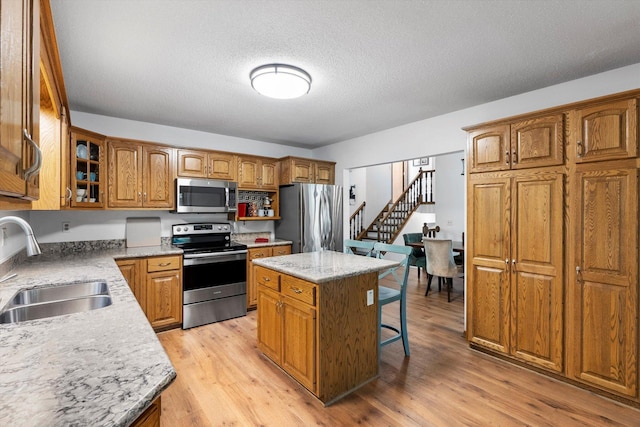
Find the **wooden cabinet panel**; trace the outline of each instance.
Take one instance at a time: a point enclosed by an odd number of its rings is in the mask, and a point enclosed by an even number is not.
[[[470,133],[468,139],[468,156],[469,172],[478,172],[510,169],[510,130],[508,125],[502,125],[485,129],[481,129]]]
[[[255,259],[287,254],[291,254],[291,244],[286,245],[270,246],[248,249],[247,260],[247,308],[255,308],[257,304],[257,284],[261,284],[280,292],[280,284],[279,275],[271,270],[256,266],[254,268],[251,261]],[[259,271],[260,275],[256,276]]]
[[[570,298],[576,302],[573,315],[570,319],[571,345],[575,352],[571,375],[584,382],[622,395],[637,397],[638,389],[637,359],[638,347],[637,317],[638,313],[638,169],[634,167],[628,168],[616,168],[609,165],[599,168],[578,171],[572,194],[573,207],[571,216],[576,219],[575,230],[576,242],[574,256],[575,271],[570,270],[572,289]]]
[[[509,178],[498,178],[479,176],[472,176],[468,196],[469,213],[470,211],[468,230],[470,237],[467,241],[469,252],[467,270],[472,272],[469,278],[469,339],[473,342],[503,353],[509,353],[510,307],[510,282],[509,278],[510,244],[510,192],[511,188]]]
[[[160,257],[153,257],[147,259],[147,272],[154,272],[172,270],[177,270],[182,269],[181,256],[162,256]]]
[[[236,155],[230,153],[220,152],[177,149],[177,176],[182,177],[208,178],[235,181],[237,165]]]
[[[146,314],[146,287],[144,284],[144,271],[143,260],[139,259],[125,259],[121,260],[117,260],[116,262],[122,274],[137,300],[142,309]]]
[[[289,156],[280,159],[280,184],[290,184],[295,182],[306,183],[335,184],[335,162],[321,161],[310,159]]]
[[[281,291],[283,295],[289,299],[294,299],[305,303],[311,306],[315,306],[316,302],[316,286],[312,283],[290,276],[284,275],[281,280]]]
[[[147,317],[149,321],[154,328],[161,328],[180,324],[182,321],[182,285],[179,272],[160,272],[148,273],[146,281],[147,291]]]
[[[512,323],[511,353],[517,357],[531,363],[559,372],[563,370],[563,319],[563,300],[564,292],[562,268],[563,264],[563,175],[559,173],[532,173],[517,175],[513,180],[513,208],[511,261],[511,313]]]
[[[277,160],[268,158],[244,156],[239,156],[237,160],[238,164],[238,187],[248,189],[278,190],[279,182],[278,176],[279,170]]]
[[[549,115],[551,116],[533,118],[515,123],[510,125],[511,135],[511,165],[512,169],[521,169],[526,168],[559,165],[563,164],[564,160],[564,123],[562,114]]]
[[[322,162],[318,161],[315,165],[315,182],[319,184],[326,184],[331,185],[335,184],[335,162]]]
[[[37,142],[38,138],[39,104],[39,45],[40,41],[39,4],[38,0],[15,0],[2,3],[2,9],[0,15],[0,42],[2,46],[0,50],[0,121],[0,195],[33,199],[38,199],[37,176],[28,179],[25,175],[25,171],[32,166],[35,160],[35,149],[25,140],[24,133],[25,129]]]
[[[287,245],[273,246],[272,249],[272,256],[278,256],[291,254],[291,246],[292,245],[288,244]]]
[[[281,309],[281,313],[283,320],[281,366],[291,375],[309,390],[314,391],[316,379],[315,370],[316,362],[315,357],[316,311],[305,304],[300,304],[285,297]],[[290,276],[284,275],[283,279]]]
[[[71,127],[70,159],[70,208],[103,208],[106,203],[104,194],[107,177],[106,158],[106,147],[105,136],[79,128]],[[85,190],[85,197],[78,199],[78,190]]]
[[[262,160],[261,166],[261,170],[260,183],[262,189],[277,190],[279,186],[278,168],[278,164],[276,160],[268,161],[270,160]]]
[[[638,111],[637,98],[602,104],[577,110],[575,112],[577,122],[575,132],[576,162],[580,163],[601,160],[620,159],[636,157],[637,153],[637,146],[638,130],[637,125]]]
[[[126,142],[111,140],[108,144],[108,159],[109,167],[108,172],[109,176],[108,201],[110,207],[142,207],[142,154],[140,146]]]
[[[161,407],[161,397],[158,397],[151,405],[151,406],[140,415],[131,425],[131,427],[160,427]]]
[[[142,178],[143,188],[143,206],[150,208],[163,208],[172,209],[174,206],[174,187],[173,182],[174,178],[173,167],[173,149],[166,147],[143,145],[143,174]]]
[[[280,306],[279,294],[271,289],[263,286],[258,286],[257,291],[258,304],[260,308],[257,313],[258,341],[258,346],[262,352],[277,364],[281,364],[282,342],[282,318],[280,314],[281,307]]]

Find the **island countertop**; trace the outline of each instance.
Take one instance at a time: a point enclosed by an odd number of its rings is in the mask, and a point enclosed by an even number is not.
[[[253,264],[261,266],[305,280],[318,284],[342,278],[380,271],[399,265],[399,261],[379,259],[331,251],[322,251],[318,252],[302,253],[264,258],[252,260]]]
[[[171,246],[84,252],[66,256],[45,255],[30,258],[13,270],[19,276],[0,284],[0,308],[5,306],[17,290],[79,281],[106,280],[113,305],[95,310],[0,326],[0,424],[15,426],[58,426],[65,425],[126,426],[132,423],[176,377],[176,372],[113,258],[123,258],[182,253]]]

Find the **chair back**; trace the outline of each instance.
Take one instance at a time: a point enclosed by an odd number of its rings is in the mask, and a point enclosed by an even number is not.
[[[420,233],[404,233],[403,237],[405,245],[407,245],[410,243],[417,243],[422,242],[423,235]],[[423,250],[418,248],[412,247],[412,256],[415,258],[420,258],[425,256]]]
[[[368,256],[374,256],[373,252],[374,248],[374,242],[370,241],[364,241],[349,239],[344,240],[344,253],[359,255]]]
[[[454,277],[458,274],[458,269],[453,259],[452,240],[429,239],[425,238],[423,241],[427,261],[426,266],[427,273],[434,276],[443,277]]]
[[[403,292],[404,292],[408,277],[409,269],[408,267],[409,263],[409,257],[411,254],[411,247],[376,242],[374,245],[374,251],[377,255],[377,258],[382,259],[386,253],[394,253],[404,255],[403,259],[398,266],[392,267],[379,273],[379,280],[390,274],[393,276]],[[401,277],[397,271],[401,267],[405,270]]]

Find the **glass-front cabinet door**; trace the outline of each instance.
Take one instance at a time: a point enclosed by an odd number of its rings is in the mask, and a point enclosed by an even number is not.
[[[71,173],[70,203],[70,207],[83,208],[104,208],[106,197],[104,190],[107,177],[105,163],[106,157],[104,136],[78,128],[72,128],[71,147]]]

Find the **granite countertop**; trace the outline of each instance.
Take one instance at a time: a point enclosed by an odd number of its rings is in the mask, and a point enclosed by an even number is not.
[[[321,283],[352,276],[381,271],[399,265],[400,261],[387,260],[329,251],[302,253],[255,259],[252,264],[261,266],[315,283]]]
[[[279,239],[271,239],[267,242],[256,243],[255,240],[249,240],[237,239],[233,241],[235,241],[238,243],[247,245],[248,248],[254,248],[274,246],[292,244],[292,241],[285,240]]]
[[[17,290],[87,280],[106,280],[112,300],[112,305],[91,311],[11,324],[0,324],[0,425],[23,426],[60,426],[65,425],[126,426],[136,419],[176,377],[176,372],[115,262],[113,258],[127,258],[183,253],[178,249],[168,246],[157,247],[112,249],[58,256],[52,254],[29,258],[13,270],[18,276],[0,284],[0,309],[4,308]]]

